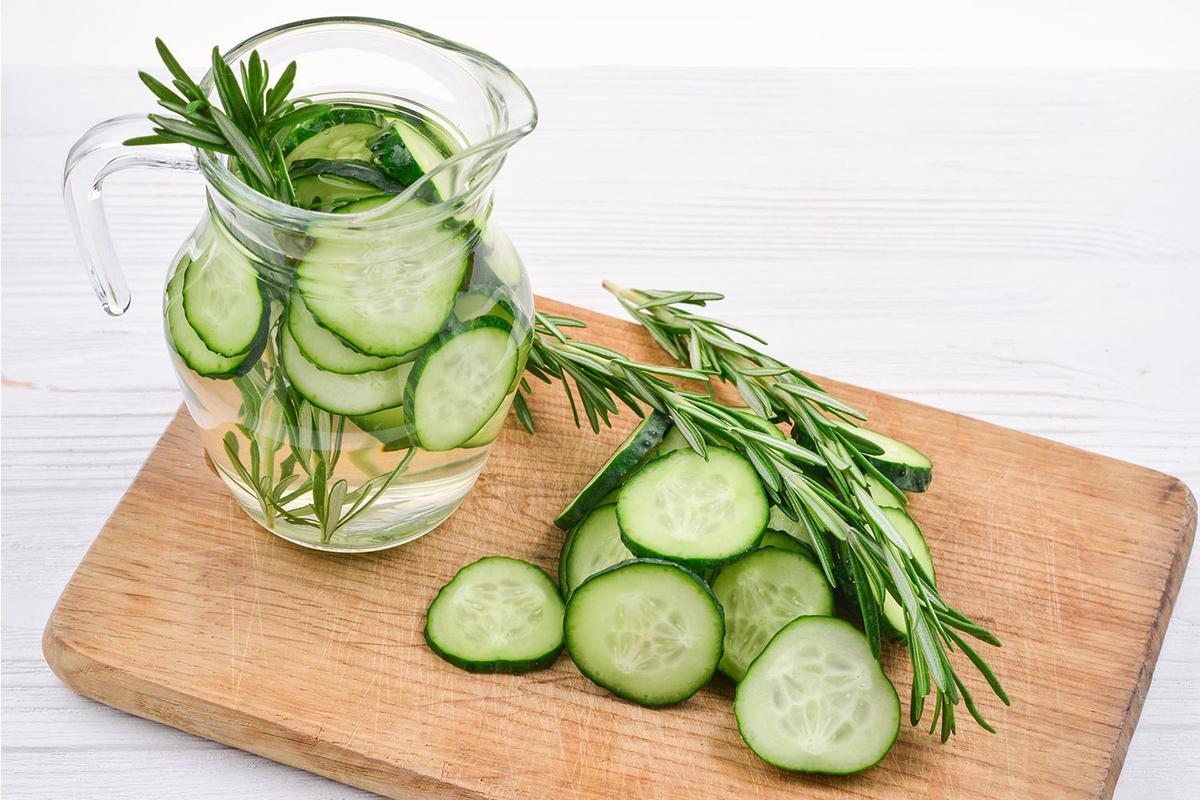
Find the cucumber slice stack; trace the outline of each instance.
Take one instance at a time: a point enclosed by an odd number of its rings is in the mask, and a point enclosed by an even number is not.
[[[636,428],[555,521],[572,521],[558,559],[559,588],[565,601],[564,646],[582,674],[617,697],[646,706],[671,705],[689,698],[720,671],[736,683],[735,716],[743,740],[764,761],[786,770],[847,775],[873,766],[889,751],[899,731],[899,699],[861,632],[835,617],[834,592],[814,555],[810,530],[769,504],[754,468],[737,452],[710,444],[706,458],[696,454],[666,418],[650,416]],[[918,528],[902,509],[904,494],[884,476],[868,469],[867,482],[871,495],[917,556],[919,565],[933,581],[932,560]],[[888,596],[881,615],[883,629],[903,633],[904,611]]]
[[[832,615],[834,610],[833,592],[819,566],[805,554],[773,547],[763,547],[721,570],[711,587],[726,613],[726,632],[720,670],[735,681],[741,680],[747,669],[778,630],[797,617],[809,615]]]
[[[243,374],[251,368],[261,352],[266,340],[266,309],[257,323],[257,336],[246,351],[231,357],[214,351],[188,322],[185,312],[183,295],[185,275],[191,262],[186,262],[178,267],[168,282],[165,299],[165,322],[170,341],[175,351],[189,368],[201,376],[212,378],[232,378]]]

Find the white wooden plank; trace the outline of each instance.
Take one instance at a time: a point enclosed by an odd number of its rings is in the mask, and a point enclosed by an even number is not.
[[[535,71],[526,76],[542,106],[541,128],[514,151],[498,186],[498,212],[524,254],[538,292],[603,310],[617,310],[598,285],[601,276],[636,285],[719,289],[730,294],[721,311],[767,336],[778,354],[809,369],[1171,472],[1200,487],[1200,324],[1192,306],[1200,293],[1200,150],[1200,75],[1193,73],[1057,71],[1015,72],[614,69]],[[112,222],[134,293],[133,310],[115,321],[99,312],[78,263],[58,195],[62,157],[77,134],[100,118],[145,106],[144,91],[126,70],[5,68],[1,261],[3,265],[3,779],[9,797],[359,797],[355,791],[105,709],[62,688],[40,659],[39,633],[59,591],[179,402],[156,312],[164,265],[199,213],[200,184],[167,174],[123,175],[111,181]],[[1200,781],[1200,677],[1200,583],[1196,557],[1181,593],[1145,709],[1118,788],[1118,797],[1186,797]]]

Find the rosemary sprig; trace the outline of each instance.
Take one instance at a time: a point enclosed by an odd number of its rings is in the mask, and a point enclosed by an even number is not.
[[[735,336],[760,344],[766,342],[747,331],[690,310],[723,298],[718,293],[630,290],[605,283],[624,307],[678,363],[732,385],[753,412],[766,419],[792,425],[793,437],[815,451],[827,496],[818,490],[827,503],[815,506],[793,478],[784,473],[781,486],[768,470],[758,469],[774,501],[789,515],[804,523],[812,537],[828,577],[848,574],[874,651],[879,652],[878,615],[887,592],[898,599],[905,612],[908,632],[906,636],[913,672],[911,722],[919,723],[928,694],[936,693],[931,731],[941,722],[941,738],[945,740],[955,732],[955,707],[960,700],[981,728],[995,732],[976,707],[972,696],[955,671],[948,654],[960,648],[1006,705],[1009,699],[985,661],[961,638],[959,631],[999,647],[996,637],[947,604],[913,559],[912,554],[867,490],[866,476],[873,476],[902,501],[905,496],[866,459],[854,440],[830,422],[831,416],[858,424],[866,417],[822,388],[803,373]],[[833,519],[825,510],[834,509]]]
[[[834,433],[810,437],[816,448],[770,437],[749,414],[775,419],[775,405],[749,403],[750,410],[726,406],[706,392],[680,388],[665,378],[671,377],[707,383],[713,376],[723,380],[732,366],[714,355],[725,349],[711,344],[712,357],[679,358],[685,367],[665,367],[635,362],[612,349],[571,339],[562,329],[585,327],[584,322],[537,313],[534,340],[526,370],[546,383],[559,382],[566,391],[577,426],[581,408],[594,432],[624,405],[642,416],[641,402],[669,416],[693,449],[704,456],[709,445],[731,446],[754,465],[772,500],[807,527],[828,580],[836,586],[848,571],[852,576],[873,651],[879,656],[878,614],[887,592],[898,598],[909,618],[909,648],[914,670],[912,720],[919,723],[926,696],[936,689],[935,726],[940,718],[943,740],[955,732],[954,709],[960,699],[981,727],[992,730],[949,662],[948,651],[964,644],[958,630],[997,646],[997,638],[947,605],[912,560],[907,546],[866,491],[863,473],[866,463],[853,445]],[[778,406],[790,414],[798,396],[819,408],[841,408],[841,403],[782,362],[755,364],[753,348],[744,348],[739,374],[744,385],[760,386],[763,381],[790,374],[805,391],[779,390],[788,401]],[[718,300],[718,295],[691,293],[660,293],[628,301],[638,311],[661,309],[668,315],[676,302]],[[678,344],[685,327],[682,322],[655,324],[649,333],[674,356],[689,351]],[[989,667],[973,650],[964,650],[1004,702],[1009,701]],[[529,383],[523,380],[517,404],[518,418],[533,430],[527,399]],[[842,484],[828,482],[833,471],[842,479]],[[795,410],[796,417],[805,418],[803,410]]]
[[[318,530],[321,543],[328,543],[337,532],[370,508],[410,463],[416,452],[411,447],[389,473],[377,474],[351,490],[348,481],[334,476],[340,458],[346,418],[320,410],[294,394],[279,370],[267,376],[261,361],[252,371],[234,380],[242,396],[237,429],[246,440],[248,461],[242,458],[241,442],[233,430],[223,436],[223,446],[235,478],[255,497],[268,527],[278,518],[294,525]],[[276,475],[275,455],[286,444],[291,450],[281,461]],[[296,508],[288,507],[307,493],[311,502]]]
[[[295,84],[296,62],[289,63],[272,87],[269,82],[269,67],[256,50],[239,66],[240,80],[215,46],[211,53],[211,78],[221,105],[213,105],[200,83],[190,77],[160,38],[155,39],[157,50],[170,75],[173,89],[146,72],[139,72],[139,78],[155,96],[159,105],[173,115],[151,114],[147,116],[154,126],[154,134],[126,140],[125,145],[183,143],[215,154],[228,155],[242,178],[250,187],[279,201],[295,205],[295,193],[277,134],[328,110],[329,106],[287,99]]]

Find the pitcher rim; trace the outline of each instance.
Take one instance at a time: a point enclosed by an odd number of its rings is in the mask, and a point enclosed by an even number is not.
[[[414,196],[417,183],[397,195],[390,201],[368,211],[350,214],[308,210],[284,203],[254,189],[236,177],[217,155],[203,150],[196,150],[196,160],[206,180],[231,202],[248,205],[256,214],[276,224],[286,222],[305,228],[312,223],[351,228],[368,227],[402,227],[420,224],[428,218],[447,216],[463,204],[463,198],[480,191],[491,182],[492,174],[471,190],[409,213],[394,215],[389,212],[403,205]],[[347,23],[382,28],[423,42],[434,47],[464,56],[508,79],[529,105],[528,118],[496,135],[453,154],[426,175],[431,175],[453,163],[489,150],[503,151],[533,130],[538,122],[538,112],[535,100],[524,82],[510,69],[495,58],[468,46],[409,25],[381,18],[362,16],[324,16],[284,23],[254,34],[223,53],[222,60],[231,65],[262,43],[277,35],[299,29]],[[207,94],[215,88],[211,69],[199,83]],[[499,164],[489,167],[493,174],[498,168]]]

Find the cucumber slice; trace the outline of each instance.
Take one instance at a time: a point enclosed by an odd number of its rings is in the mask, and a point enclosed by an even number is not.
[[[557,580],[560,593],[565,599],[568,593],[566,586],[566,564],[570,550],[573,545],[575,534],[578,528],[576,527],[567,532],[564,538],[560,551],[557,568]]]
[[[500,286],[517,287],[522,283],[524,275],[523,262],[508,236],[496,225],[489,224],[482,231],[477,249],[477,256],[480,260],[486,273]]]
[[[562,648],[564,606],[555,584],[541,568],[520,560],[506,557],[485,557],[461,569],[438,593],[429,607],[424,631],[426,640],[434,652],[453,665],[472,672],[523,673],[551,666]]]
[[[905,491],[925,492],[932,480],[932,463],[929,458],[909,445],[875,431],[834,418],[827,420],[860,447],[862,453],[876,468],[898,488]]]
[[[850,774],[874,766],[887,754],[899,733],[900,707],[897,692],[875,659],[863,634],[845,621],[831,617],[807,616],[798,618],[780,630],[752,664],[737,689],[733,708],[740,732],[747,745],[766,762],[786,770],[831,774]]]
[[[515,304],[505,292],[498,290],[473,289],[461,294],[456,299],[453,311],[454,319],[459,322],[465,322],[478,317],[490,315],[499,317],[506,320],[512,325],[516,317]]]
[[[412,369],[405,395],[406,412],[414,424],[420,447],[432,451],[446,451],[462,446],[478,433],[504,403],[518,369],[518,349],[507,321],[487,315],[470,321],[444,333],[426,347]]]
[[[511,407],[511,396],[499,408],[488,422],[462,446],[466,448],[481,447],[494,441],[502,431]]]
[[[287,153],[285,161],[289,167],[299,161],[312,159],[335,160],[357,160],[370,163],[374,155],[368,145],[368,140],[377,135],[381,129],[374,121],[370,121],[335,124],[312,134],[297,144]]]
[[[677,427],[673,426],[664,437],[663,442],[657,451],[657,455],[663,455],[678,449],[691,448],[689,444]],[[748,427],[753,427],[779,439],[786,439],[785,434],[776,426],[752,413],[744,413],[742,422]],[[737,410],[749,411],[743,407],[736,407]]]
[[[424,129],[403,118],[398,118],[393,121],[391,126],[423,176],[431,172],[449,155]],[[447,170],[441,170],[430,178],[432,188],[431,195],[432,202],[436,203],[452,198],[455,194],[452,175]]]
[[[296,286],[316,320],[361,353],[383,357],[408,354],[432,340],[451,314],[455,296],[469,263],[469,250],[462,234],[437,225],[380,233],[363,232],[357,237],[319,238],[296,269]],[[338,208],[338,213],[360,213],[376,207],[386,199],[367,199]]]
[[[328,176],[353,181],[373,187],[377,193],[398,194],[408,186],[396,180],[369,162],[356,160],[334,160],[318,158],[306,158],[293,161],[289,169],[290,176],[295,180],[314,176]]]
[[[165,300],[165,322],[173,348],[191,370],[202,376],[213,378],[232,378],[246,373],[258,359],[266,340],[266,326],[262,324],[256,343],[246,352],[234,357],[226,357],[212,351],[186,321],[183,304],[183,288],[186,265],[180,265],[167,284]],[[267,315],[262,317],[265,324]]]
[[[764,533],[759,545],[759,549],[772,547],[809,556],[814,552],[812,548],[786,533],[769,528]]]
[[[675,563],[657,560],[632,560],[613,566],[587,579],[574,591],[567,604],[564,625],[566,648],[583,675],[617,696],[645,706],[661,706],[684,701],[711,680],[721,656],[724,627],[721,609],[710,589],[699,577]]]
[[[407,420],[403,406],[396,406],[364,415],[351,417],[352,421],[361,429],[384,443],[383,451],[391,451],[406,449],[416,445],[413,427]]]
[[[579,522],[589,511],[597,506],[608,495],[617,489],[625,479],[662,440],[671,423],[669,417],[657,411],[653,411],[642,420],[612,454],[583,489],[563,510],[555,520],[555,524],[562,529],[569,529]]]
[[[268,305],[264,300],[254,263],[242,253],[237,245],[214,233],[208,238],[199,255],[186,266],[182,291],[182,307],[188,324],[213,352],[226,357],[236,357],[250,350],[260,338]]]
[[[711,588],[724,610],[726,626],[723,657],[719,669],[734,681],[742,680],[749,666],[778,631],[795,618],[808,615],[831,615],[834,610],[833,592],[820,567],[804,554],[772,547],[765,547],[751,553],[735,563],[722,568]]]
[[[365,199],[378,197],[380,193],[375,187],[365,183],[329,175],[313,175],[306,177],[293,179],[293,184],[298,206],[312,210],[335,211],[342,206]]]
[[[936,585],[936,578],[932,556],[926,540],[916,523],[901,509],[885,507],[882,511],[908,545],[918,566],[927,578]],[[903,607],[889,592],[884,599],[881,617],[881,621],[886,632],[896,638],[903,638],[907,632],[907,623]]]
[[[389,369],[352,374],[340,374],[324,370],[305,358],[289,331],[285,327],[280,334],[280,362],[293,388],[314,405],[332,413],[351,416],[364,415],[398,406],[403,402],[406,382],[413,367],[412,363],[403,363]]]
[[[377,111],[359,106],[342,106],[329,109],[329,112],[306,120],[290,129],[280,145],[284,155],[292,153],[298,145],[322,132],[340,125],[351,124],[369,124],[377,129],[381,116]]]
[[[287,316],[287,328],[294,341],[306,359],[324,370],[340,374],[353,374],[388,369],[406,361],[415,359],[415,354],[383,358],[362,354],[349,347],[336,336],[321,326],[309,311],[302,297],[294,291],[289,301]]]
[[[671,559],[696,568],[715,566],[735,560],[758,545],[768,520],[768,504],[760,481],[752,465],[739,455],[725,448],[709,446],[707,460],[691,450],[677,450],[652,461],[639,471],[622,487],[617,504],[618,519],[626,547],[639,556]]]
[[[679,449],[689,449],[690,445],[678,428],[672,425],[663,437],[662,441],[656,450],[656,456],[662,456]]]
[[[881,480],[871,475],[867,475],[866,480],[870,495],[881,508],[893,508],[902,509],[907,503],[901,492],[899,497]],[[898,494],[900,491],[897,487],[895,490]]]
[[[381,168],[393,178],[408,187],[423,177],[424,173],[398,132],[394,127],[388,127],[375,136],[368,144]]]
[[[571,532],[572,545],[564,563],[564,571],[561,575],[560,582],[564,597],[568,597],[589,577],[611,566],[634,558],[633,554],[623,544],[616,515],[616,505],[611,503],[595,507]]]
[[[811,534],[803,522],[791,519],[779,506],[771,506],[767,527],[784,534],[799,545],[806,547],[811,551],[815,550]]]

